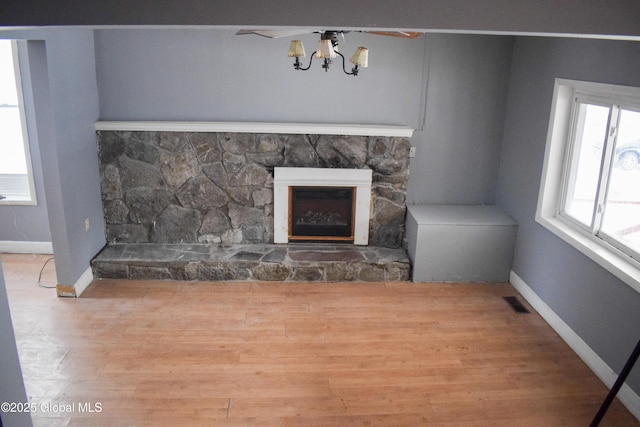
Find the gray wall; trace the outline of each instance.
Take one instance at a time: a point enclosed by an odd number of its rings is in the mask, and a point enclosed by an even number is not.
[[[303,41],[308,57],[301,60],[306,65],[320,38],[316,33],[277,39],[270,39],[254,35],[235,36],[235,31],[221,30],[166,29],[162,30],[139,29],[135,30],[96,30],[96,55],[100,103],[100,119],[105,120],[183,120],[338,123],[413,125],[418,121],[420,83],[422,78],[424,39],[409,40],[356,33],[346,34],[344,42],[340,42],[340,50],[348,59],[359,45],[370,47],[369,66],[356,77],[344,75],[337,58],[328,73],[322,70],[320,61],[315,59],[311,69],[305,72],[293,70],[293,59],[286,57],[290,40],[297,37]]]
[[[408,195],[408,204],[494,204],[494,193],[500,156],[503,123],[507,94],[513,38],[505,36],[438,35],[428,37],[426,80],[426,109],[423,126],[414,135],[412,142],[416,147],[416,156],[412,163]]]
[[[11,318],[5,283],[3,275],[1,259],[0,260],[0,359],[3,363],[0,363],[0,402],[28,402],[27,396],[22,376]],[[31,418],[29,413],[0,413],[3,426],[10,427],[27,427],[32,425]]]
[[[124,2],[120,0],[90,0],[82,2],[45,2],[38,0],[4,0],[0,25],[15,25],[202,25],[286,26],[347,27],[426,29],[438,31],[509,31],[586,34],[640,35],[640,3],[635,0],[584,1],[580,0],[528,0],[408,0],[325,0],[321,2],[309,0],[275,0],[267,2],[256,0],[165,0],[160,3],[152,0],[138,0],[134,2]]]
[[[27,42],[21,42],[18,47],[22,73],[22,83],[25,102],[25,113],[30,143],[29,147],[37,201],[37,205],[0,205],[0,241],[23,241],[50,242],[49,222],[47,212],[39,144],[33,105],[33,93],[30,74],[29,48]]]
[[[640,294],[622,282],[534,221],[544,155],[554,81],[556,77],[607,83],[640,86],[640,43],[543,38],[518,38],[515,44],[501,163],[497,191],[497,203],[518,221],[519,225],[513,271],[520,276],[547,305],[553,310],[611,367],[619,372],[638,339],[638,326],[640,322]],[[640,394],[640,369],[636,368],[627,383]]]

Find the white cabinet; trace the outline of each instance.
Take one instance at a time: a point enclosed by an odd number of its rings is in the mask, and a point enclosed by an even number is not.
[[[501,282],[508,281],[513,259],[513,254],[517,229],[517,223],[509,216],[494,206],[421,205],[407,205],[406,232],[414,282]]]

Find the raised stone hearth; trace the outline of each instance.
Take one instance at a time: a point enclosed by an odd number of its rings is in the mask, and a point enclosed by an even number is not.
[[[354,281],[372,282],[393,281],[405,281],[410,279],[410,265],[408,257],[403,249],[341,244],[247,244],[228,247],[206,244],[131,244],[111,244],[92,261],[94,277],[101,278],[151,280],[246,281],[325,282]]]

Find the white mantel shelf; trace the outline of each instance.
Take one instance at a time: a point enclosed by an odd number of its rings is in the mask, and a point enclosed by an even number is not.
[[[200,121],[196,122],[182,121],[100,121],[95,123],[95,131],[162,131],[185,132],[222,132],[245,133],[286,134],[315,134],[361,136],[403,137],[410,138],[413,134],[414,129],[406,126],[376,125],[341,124],[282,123],[240,122],[210,122]]]

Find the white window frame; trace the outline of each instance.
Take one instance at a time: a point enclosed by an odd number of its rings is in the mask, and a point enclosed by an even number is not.
[[[556,79],[554,88],[541,182],[536,213],[536,221],[640,293],[640,262],[636,260],[609,242],[596,236],[589,230],[566,215],[561,214],[564,197],[565,179],[565,171],[568,167],[568,154],[572,144],[573,112],[576,96],[586,99],[607,99],[607,105],[612,98],[624,104],[637,105],[640,101],[640,88],[563,79]]]
[[[23,175],[0,174],[0,180],[2,181],[4,192],[0,192],[5,198],[0,201],[0,205],[37,205],[37,201],[33,171],[29,145],[29,137],[25,107],[23,79],[21,69],[18,40],[11,41],[18,100],[18,107],[22,129],[23,143],[27,171],[26,178],[26,184]],[[25,183],[27,187],[25,192]]]

